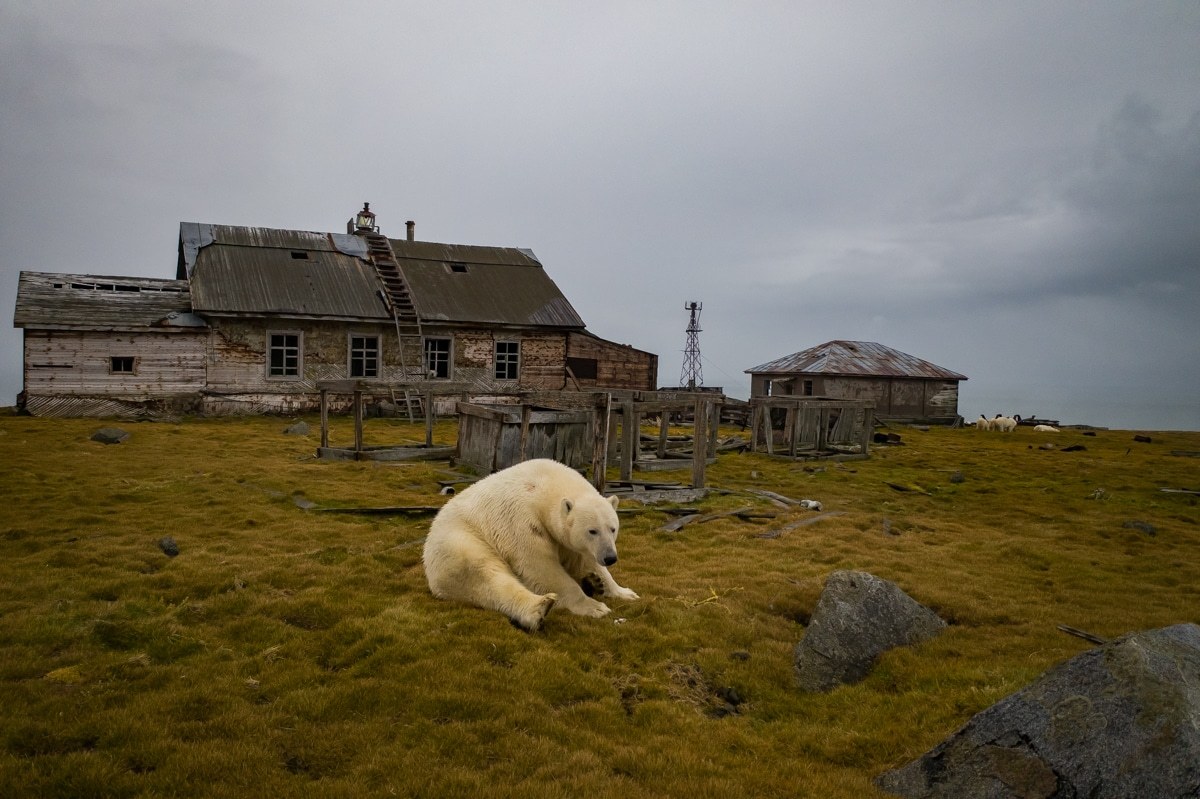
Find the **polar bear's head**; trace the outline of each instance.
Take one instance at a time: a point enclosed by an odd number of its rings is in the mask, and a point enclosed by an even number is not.
[[[597,494],[589,496],[562,499],[560,509],[562,519],[561,523],[562,541],[567,547],[581,555],[590,556],[606,567],[615,564],[617,560],[616,541],[620,524],[616,511],[618,499],[615,495],[605,498]]]

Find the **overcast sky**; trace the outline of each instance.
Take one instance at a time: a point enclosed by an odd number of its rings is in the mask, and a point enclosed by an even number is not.
[[[335,231],[368,200],[384,233],[401,239],[411,218],[419,240],[531,248],[595,334],[659,354],[661,386],[679,382],[689,299],[703,302],[700,339],[704,383],[747,397],[748,368],[835,338],[879,342],[969,376],[959,389],[964,416],[1002,412],[1129,429],[1200,429],[1200,2],[1020,2],[445,2],[73,2],[0,0],[0,404],[11,404],[21,387],[21,331],[11,326],[19,270],[173,278],[180,221]]]

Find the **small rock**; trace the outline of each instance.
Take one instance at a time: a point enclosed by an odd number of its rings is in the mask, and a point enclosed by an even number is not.
[[[158,545],[161,551],[169,557],[176,557],[180,551],[178,545],[172,537],[167,536],[162,538],[158,541]]]
[[[949,481],[954,484],[962,484],[965,480],[963,473],[960,471],[955,471],[950,475]]]
[[[1142,435],[1134,435],[1133,439],[1135,442],[1144,443],[1152,443],[1152,438],[1148,436]]]
[[[1150,536],[1156,536],[1157,530],[1153,525],[1143,521],[1137,520],[1127,520],[1122,524],[1122,528],[1133,529]]]
[[[290,425],[283,430],[283,434],[290,435],[301,436],[308,435],[310,431],[309,425],[305,422],[301,420]]]
[[[119,428],[108,427],[98,429],[91,437],[91,440],[106,444],[119,444],[124,442],[130,438],[130,433]]]
[[[742,661],[746,661],[750,659],[751,655],[749,651],[745,650],[736,650],[730,653],[730,657],[735,660]]]
[[[916,602],[895,584],[865,572],[837,571],[829,576],[804,637],[794,650],[794,669],[799,688],[809,692],[826,692],[842,684],[857,682],[866,677],[878,656],[894,647],[914,645],[936,636],[947,624],[931,610]]]

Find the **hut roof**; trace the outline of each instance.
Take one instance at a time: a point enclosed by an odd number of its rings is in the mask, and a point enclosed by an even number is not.
[[[203,327],[205,322],[191,314],[188,281],[132,277],[100,277],[87,275],[22,271],[19,278],[13,325],[18,328],[124,330],[145,328],[176,329]]]
[[[967,380],[966,376],[878,343],[855,341],[833,340],[746,370],[749,374],[807,374],[849,376],[891,377],[953,380]]]

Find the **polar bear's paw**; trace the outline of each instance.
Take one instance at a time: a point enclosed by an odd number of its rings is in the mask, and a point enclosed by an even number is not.
[[[593,573],[586,576],[580,581],[581,588],[586,596],[591,598],[604,595],[605,591],[603,579],[598,575]]]
[[[637,593],[630,589],[621,586],[617,586],[616,590],[610,594],[613,598],[628,601],[638,600],[640,597]]]
[[[511,617],[510,620],[513,625],[527,632],[535,632],[541,629],[545,618],[557,601],[558,597],[556,593],[549,593],[540,597],[538,601],[528,610],[518,617]]]
[[[586,602],[575,608],[570,608],[570,610],[578,615],[594,618],[602,617],[610,613],[611,609],[605,604],[588,598]]]

